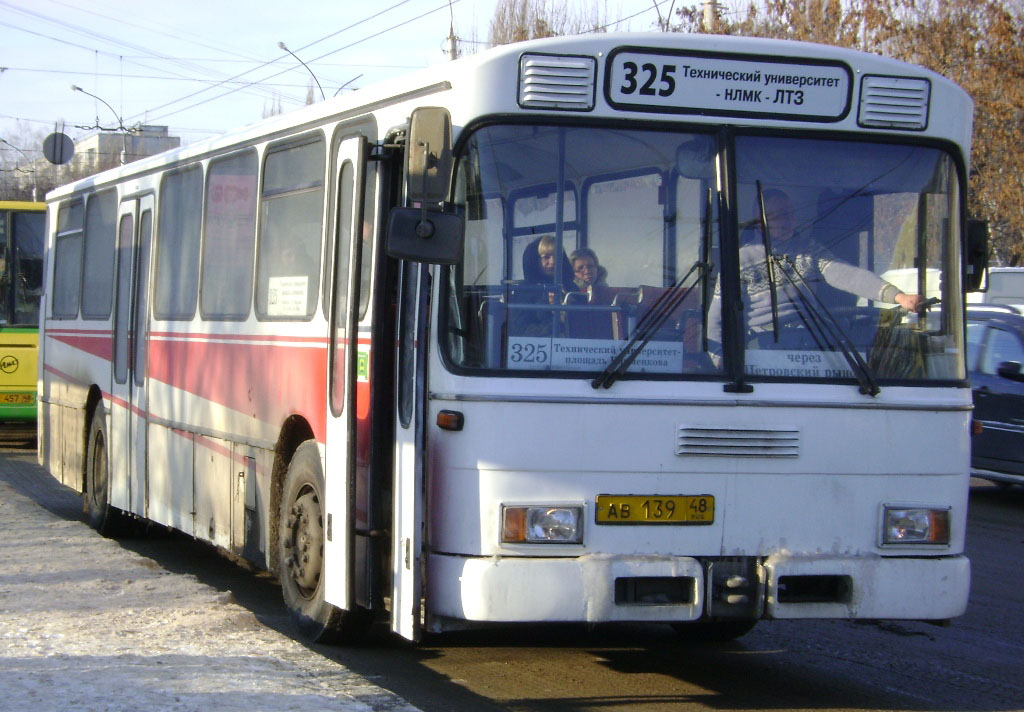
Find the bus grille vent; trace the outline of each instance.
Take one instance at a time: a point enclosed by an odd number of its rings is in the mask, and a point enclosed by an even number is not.
[[[676,454],[682,456],[793,458],[799,456],[799,430],[795,428],[754,429],[679,426]]]
[[[927,80],[873,75],[867,75],[863,78],[858,121],[861,126],[890,128],[910,130],[923,130],[927,127],[929,104],[930,85]]]
[[[524,54],[520,60],[519,103],[522,107],[585,111],[593,110],[595,98],[596,60],[591,57]]]

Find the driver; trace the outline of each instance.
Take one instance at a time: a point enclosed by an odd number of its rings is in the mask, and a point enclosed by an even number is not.
[[[905,293],[868,270],[840,261],[824,247],[796,228],[792,202],[787,194],[780,190],[764,190],[763,197],[772,250],[779,259],[774,268],[774,277],[777,311],[780,325],[787,322],[800,323],[800,310],[817,307],[813,300],[806,306],[800,299],[792,282],[803,283],[810,289],[823,282],[835,288],[863,298],[898,305],[912,312],[919,310],[925,300],[921,295]],[[766,347],[773,338],[772,294],[764,245],[759,240],[741,247],[739,253],[741,289],[749,338],[748,348]],[[721,285],[719,280],[716,285],[709,313],[708,338],[718,345],[721,338]]]

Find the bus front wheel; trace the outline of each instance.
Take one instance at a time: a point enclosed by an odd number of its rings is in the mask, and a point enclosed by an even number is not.
[[[278,526],[279,577],[285,602],[294,623],[303,637],[311,642],[330,643],[355,642],[367,632],[370,620],[368,612],[360,610],[345,611],[332,605],[324,599],[324,478],[318,446],[313,439],[301,444],[295,452],[289,465],[282,494]]]

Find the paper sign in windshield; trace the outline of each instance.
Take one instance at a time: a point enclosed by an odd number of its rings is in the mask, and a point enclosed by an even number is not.
[[[842,353],[820,351],[760,350],[746,350],[746,375],[757,376],[841,379],[854,378],[854,374]]]
[[[507,365],[510,369],[586,371],[602,371],[619,353],[627,342],[612,340],[522,337],[509,337],[506,355]],[[677,342],[649,342],[637,355],[628,369],[632,373],[681,373],[683,362],[683,345]]]

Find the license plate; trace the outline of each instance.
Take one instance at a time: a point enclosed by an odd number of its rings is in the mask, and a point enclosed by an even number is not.
[[[30,393],[0,393],[0,404],[9,405],[32,405],[35,401],[34,394]]]
[[[596,499],[596,523],[601,524],[711,524],[714,520],[715,497],[708,495],[683,495],[675,496],[653,495],[599,495]]]

